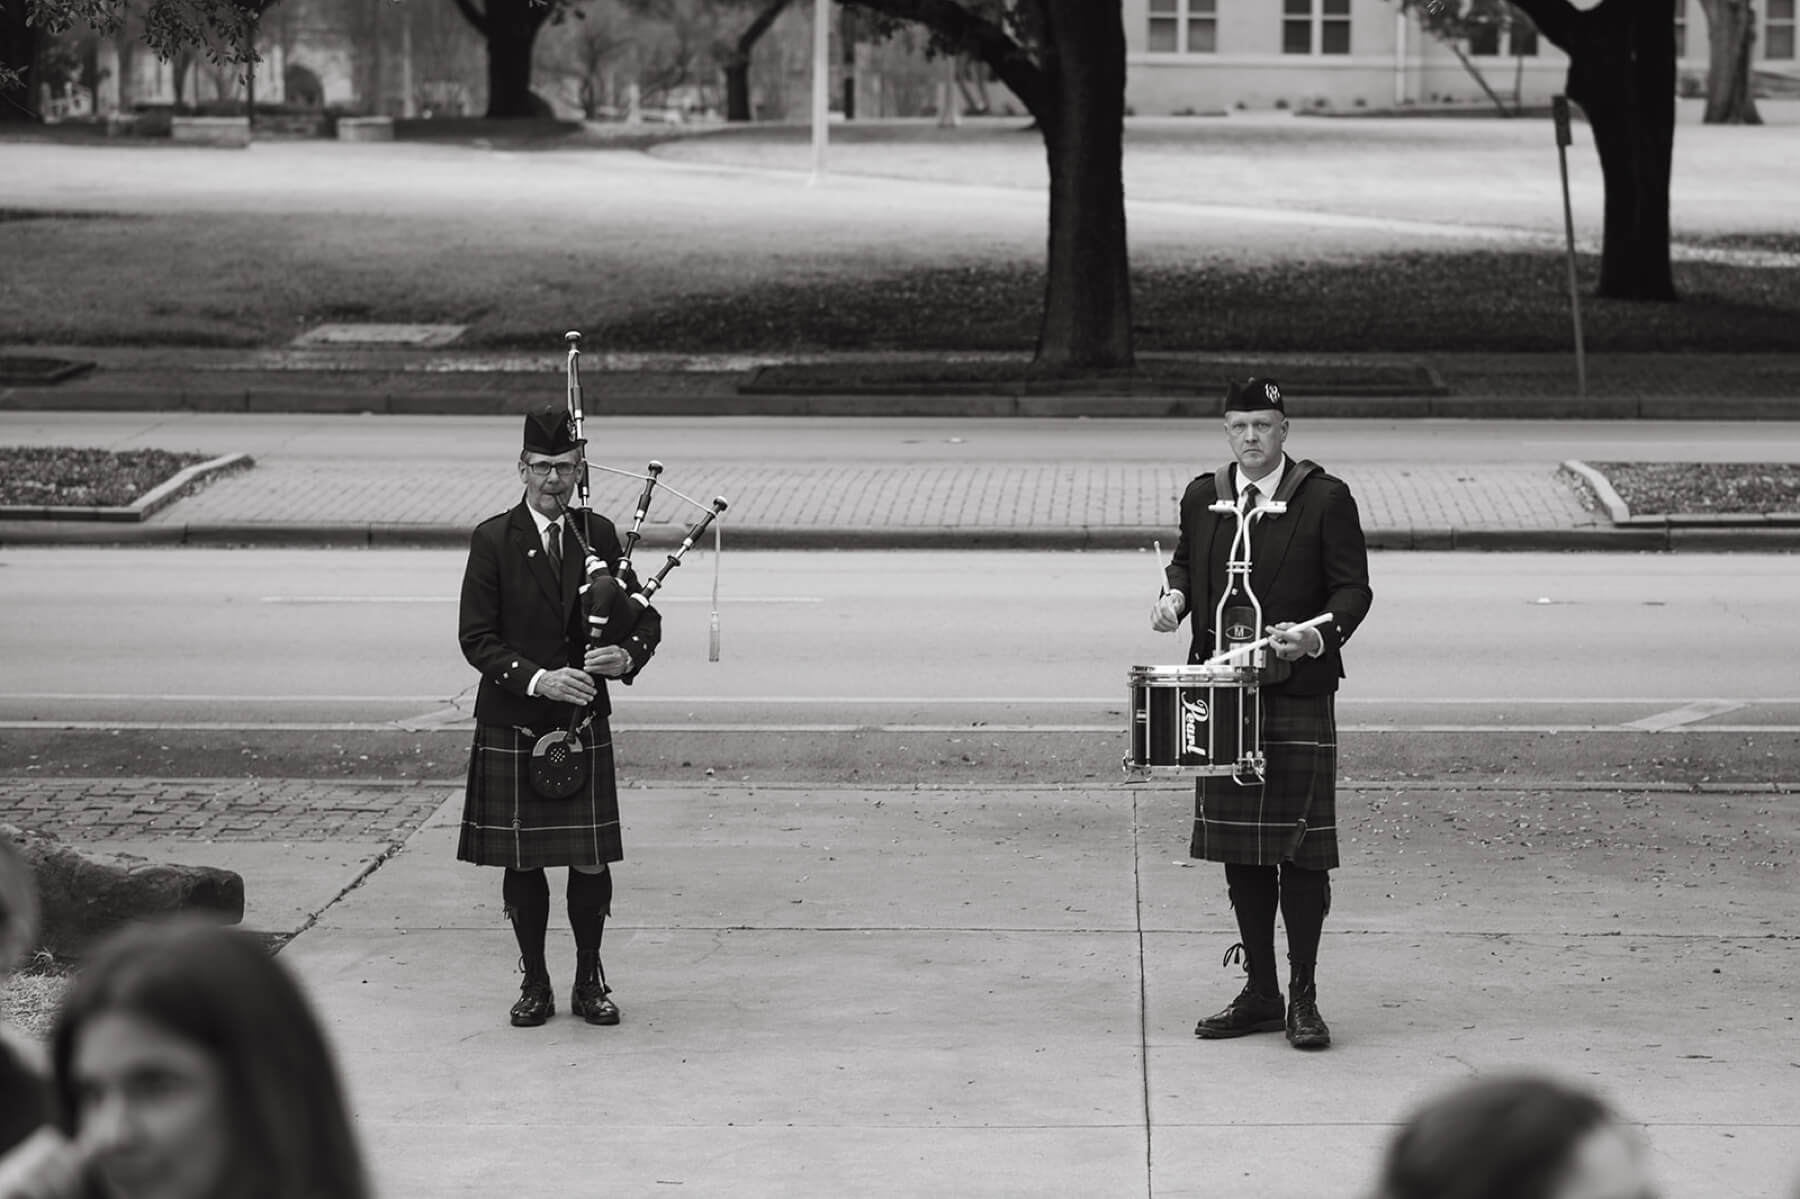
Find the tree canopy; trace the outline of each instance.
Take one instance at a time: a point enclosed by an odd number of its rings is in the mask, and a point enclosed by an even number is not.
[[[148,48],[164,58],[172,58],[180,50],[199,49],[214,63],[234,63],[250,61],[254,53],[245,36],[278,0],[150,0],[141,8],[143,39]],[[118,31],[134,8],[130,0],[22,0],[32,24],[46,33],[60,33],[76,25],[87,25],[106,35]],[[7,5],[21,0],[6,0]]]

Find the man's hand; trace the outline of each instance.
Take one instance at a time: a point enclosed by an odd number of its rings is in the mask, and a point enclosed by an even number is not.
[[[593,700],[597,693],[595,684],[584,671],[570,666],[546,672],[539,681],[537,691],[539,695],[556,701],[584,706]]]
[[[586,670],[610,678],[619,678],[630,672],[633,665],[633,661],[628,651],[622,646],[613,646],[591,647],[585,653],[584,666]]]
[[[1178,627],[1185,609],[1185,596],[1181,591],[1171,589],[1160,596],[1153,607],[1152,622],[1153,630],[1159,632],[1172,632]]]
[[[1316,628],[1308,628],[1293,632],[1289,632],[1295,622],[1283,622],[1267,627],[1266,631],[1272,639],[1271,644],[1278,658],[1290,662],[1323,651],[1323,637]]]

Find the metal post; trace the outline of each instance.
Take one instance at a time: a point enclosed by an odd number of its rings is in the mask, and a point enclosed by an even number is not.
[[[402,28],[402,116],[409,119],[417,117],[416,91],[414,73],[413,28],[413,4],[407,3]]]
[[[1585,398],[1585,364],[1582,323],[1580,312],[1572,213],[1566,155],[1566,149],[1571,144],[1570,113],[1568,99],[1564,94],[1552,97],[1552,109],[1560,169],[1565,225],[1569,288],[1573,320],[1575,353],[1578,381],[1578,396]]]
[[[815,0],[813,18],[812,105],[812,171],[809,183],[818,183],[824,174],[829,133],[829,32],[830,0]]]

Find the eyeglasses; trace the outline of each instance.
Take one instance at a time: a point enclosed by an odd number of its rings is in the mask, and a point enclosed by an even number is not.
[[[560,478],[565,479],[570,478],[578,471],[579,463],[529,462],[525,464],[530,473],[537,478],[547,478],[553,471]]]

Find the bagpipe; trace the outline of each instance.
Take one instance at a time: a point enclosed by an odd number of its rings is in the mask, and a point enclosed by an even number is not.
[[[720,629],[718,607],[718,569],[722,546],[718,519],[730,506],[722,495],[705,505],[660,481],[665,466],[652,459],[642,474],[589,463],[586,455],[579,365],[581,333],[567,332],[567,410],[580,455],[576,473],[577,507],[563,507],[563,526],[573,534],[584,558],[579,596],[586,633],[583,650],[623,644],[631,636],[669,575],[710,526],[714,535],[713,605],[709,623],[709,662],[720,659]],[[595,553],[585,534],[586,514],[590,509],[590,469],[643,481],[631,525],[625,535],[616,570]],[[535,742],[530,761],[530,783],[539,794],[562,799],[577,792],[586,781],[588,765],[579,734],[587,708],[577,707],[567,727],[548,731]],[[631,562],[659,482],[662,489],[703,513],[685,529],[682,539],[652,576],[640,581]]]

